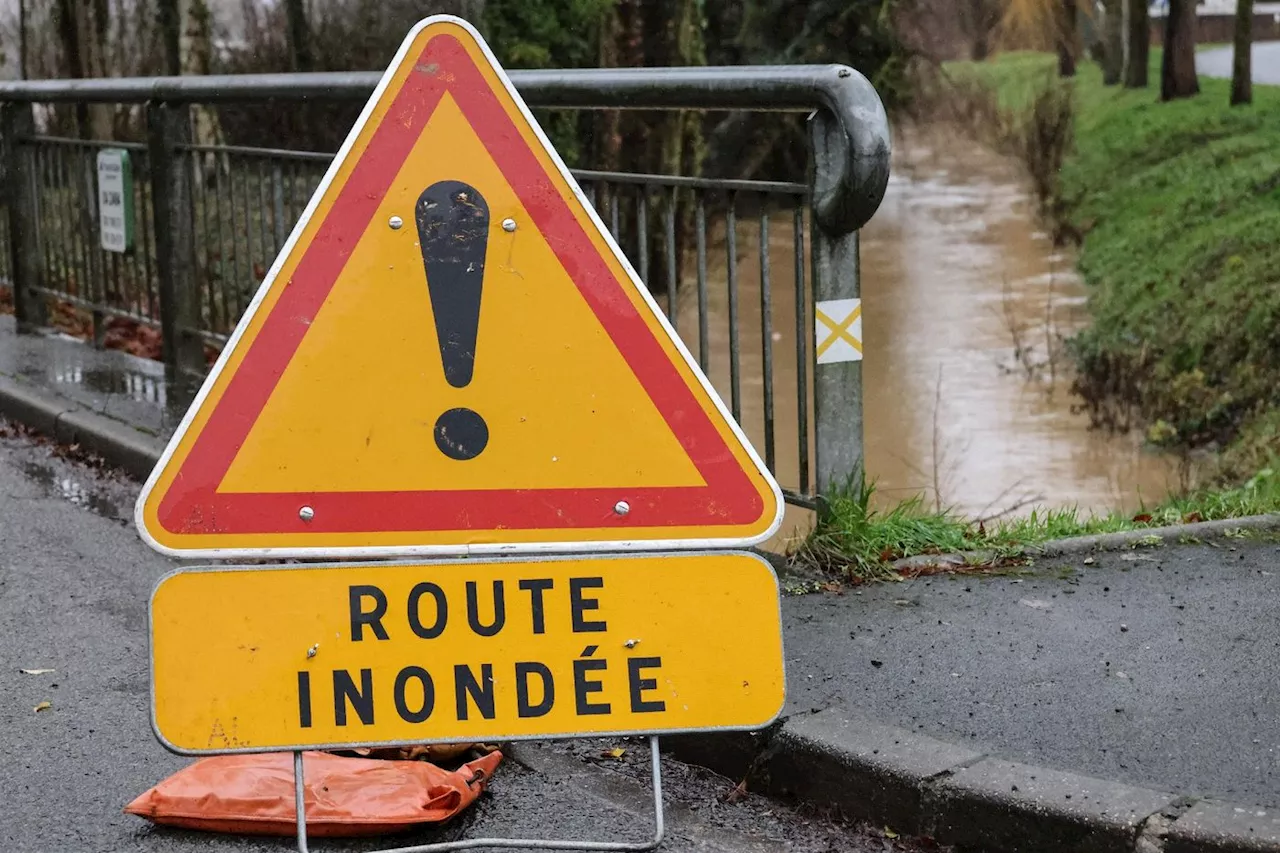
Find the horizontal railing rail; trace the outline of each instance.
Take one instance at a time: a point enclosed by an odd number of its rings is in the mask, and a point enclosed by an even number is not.
[[[536,108],[800,112],[809,114],[810,160],[808,182],[737,180],[580,169],[573,173],[647,286],[658,278],[661,307],[777,473],[791,502],[813,507],[816,496],[860,474],[862,454],[861,362],[817,363],[814,333],[815,302],[858,298],[857,230],[875,213],[887,187],[890,151],[889,122],[879,98],[864,76],[843,65],[512,71],[509,76],[527,103]],[[207,347],[225,342],[334,156],[325,152],[195,144],[190,131],[189,105],[368,98],[381,77],[378,73],[331,73],[24,81],[0,81],[0,296],[7,283],[21,327],[47,324],[50,299],[86,310],[96,343],[109,317],[160,329],[162,356],[175,387],[205,371]],[[91,141],[37,133],[32,105],[62,103],[145,104],[147,143]],[[98,245],[93,158],[104,147],[127,149],[133,157],[136,240],[129,253],[106,252]]]

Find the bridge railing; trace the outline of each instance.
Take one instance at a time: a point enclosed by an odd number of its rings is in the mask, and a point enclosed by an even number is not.
[[[816,362],[814,302],[860,297],[857,231],[876,210],[888,179],[889,135],[881,101],[864,77],[842,65],[669,69],[625,69],[512,72],[513,81],[530,106],[565,109],[683,109],[809,112],[810,164],[808,183],[731,180],[580,170],[574,174],[646,284],[660,280],[659,303],[784,486],[789,501],[806,506],[862,469],[861,361]],[[99,345],[119,321],[157,329],[170,386],[180,399],[190,393],[239,319],[332,159],[332,153],[193,144],[190,105],[211,103],[368,98],[379,74],[306,74],[4,82],[0,89],[0,297],[7,282],[20,330],[47,327],[51,311],[78,311],[86,335]],[[34,104],[88,102],[145,104],[147,143],[75,139],[38,134]],[[134,243],[128,252],[103,251],[99,242],[96,160],[105,148],[127,150],[133,172]]]

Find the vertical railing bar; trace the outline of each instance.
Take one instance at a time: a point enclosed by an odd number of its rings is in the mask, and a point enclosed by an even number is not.
[[[710,359],[710,344],[708,330],[707,265],[707,247],[705,197],[702,190],[694,190],[697,198],[696,207],[697,294],[697,315],[699,338],[699,364],[705,375],[709,373]]]
[[[768,196],[762,194],[759,199],[761,205],[759,223],[760,296],[761,324],[764,442],[766,468],[775,473],[775,427],[774,423],[772,310],[770,264]]]
[[[146,160],[146,181],[142,181],[141,168],[135,176],[136,193],[139,200],[138,209],[142,218],[142,226],[140,230],[141,253],[148,304],[147,316],[154,320],[158,320],[158,303],[153,276],[154,268],[152,257],[154,246],[153,228],[155,227],[154,204],[148,189],[151,185],[152,167],[149,156]]]
[[[270,266],[275,254],[271,247],[270,235],[271,231],[268,220],[268,210],[266,194],[266,168],[267,164],[265,159],[259,159],[257,172],[258,184],[258,198],[259,204],[257,212],[259,220],[259,235],[261,243],[263,278]],[[262,279],[258,279],[255,270],[255,289]]]
[[[647,244],[648,186],[642,184],[637,186],[637,235],[638,269],[640,278],[647,288],[649,287],[649,248]]]
[[[16,325],[19,331],[32,331],[48,324],[47,297],[34,288],[47,286],[48,264],[40,259],[48,237],[40,229],[43,205],[40,192],[39,159],[30,141],[35,132],[34,109],[30,104],[0,104],[0,135],[4,136],[9,158],[3,165],[3,183],[0,187],[8,209],[7,238],[9,268]]]
[[[61,257],[57,254],[58,246],[62,241],[62,223],[56,200],[56,182],[52,154],[38,143],[33,142],[30,149],[37,166],[38,174],[34,176],[35,196],[39,209],[39,218],[44,225],[39,230],[46,259],[43,278],[40,283],[48,290],[61,292],[62,288],[54,283],[67,276],[70,266],[65,247]],[[42,299],[48,299],[47,295],[42,295]]]
[[[69,215],[63,218],[64,232],[77,266],[77,294],[92,304],[97,304],[94,284],[91,279],[84,242],[81,238],[79,224],[72,216],[79,213],[78,206],[72,203],[76,196],[70,166],[67,162],[70,148],[59,148],[59,173],[65,199],[65,209]],[[73,307],[72,311],[80,310]]]
[[[73,232],[78,245],[85,276],[85,286],[95,310],[91,311],[92,339],[95,346],[100,345],[103,332],[102,327],[104,316],[99,309],[108,304],[105,279],[97,274],[97,265],[92,240],[94,235],[92,230],[93,216],[89,209],[76,205],[76,211],[79,215],[78,222],[73,222]],[[85,187],[83,169],[86,146],[82,143],[67,147],[64,151],[67,161],[67,179],[74,197],[89,202],[82,191]]]
[[[215,331],[222,333],[230,332],[231,326],[231,316],[239,314],[232,296],[235,274],[233,260],[228,261],[228,235],[234,240],[234,223],[228,226],[227,219],[223,212],[223,196],[230,191],[223,185],[230,181],[230,174],[215,170],[214,181],[214,197],[219,239],[218,248],[219,270],[219,289],[222,299],[223,323]],[[227,205],[227,213],[231,214],[234,208],[230,201]],[[199,170],[199,159],[197,155],[193,158]]]
[[[238,310],[233,325],[238,321],[249,301],[253,288],[249,288],[249,282],[254,281],[252,239],[253,232],[249,185],[250,171],[247,159],[242,161],[244,168],[235,168],[236,159],[227,156],[227,168],[232,174],[239,173],[241,186],[241,212],[244,218],[244,236],[245,250],[243,259],[244,275],[238,280],[237,299]],[[235,183],[233,178],[232,182],[233,194]]]
[[[679,303],[678,266],[676,234],[677,189],[671,186],[668,197],[668,204],[665,212],[668,303],[667,314],[672,327],[678,331],[678,307]]]
[[[138,196],[138,189],[141,185],[142,164],[136,152],[129,153],[132,184],[128,189],[130,206],[133,216],[133,243],[129,250],[127,257],[136,305],[135,312],[139,317],[150,318],[149,306],[150,302],[144,270],[143,232],[145,228],[144,208]]]
[[[732,191],[727,197],[726,226],[727,281],[730,365],[730,374],[731,408],[734,419],[741,424],[741,357],[739,327],[736,239],[736,215],[737,193]]]
[[[56,229],[53,218],[53,210],[55,206],[46,204],[42,187],[49,172],[47,159],[38,143],[28,143],[28,151],[31,157],[30,183],[32,187],[32,195],[36,205],[36,233],[39,244],[39,250],[44,260],[44,275],[40,283],[50,290],[54,289],[53,282],[57,273],[52,244]],[[46,295],[42,294],[38,297],[43,300],[47,299]]]
[[[802,202],[797,204],[794,213],[794,276],[796,313],[795,339],[796,351],[798,454],[799,493],[810,494],[810,464],[808,423],[807,339],[810,329],[807,320],[807,292],[805,284],[804,209]]]
[[[285,224],[283,175],[279,161],[274,161],[272,165],[272,218],[276,241],[275,245],[276,253],[281,250],[286,239]]]
[[[67,239],[65,216],[65,204],[60,203],[62,199],[61,181],[59,165],[60,152],[51,148],[45,148],[39,143],[32,143],[44,162],[47,192],[50,198],[47,214],[51,226],[49,230],[55,237],[50,242],[51,265],[45,285],[48,289],[59,293],[70,292],[69,280],[75,273],[72,267],[73,253]]]
[[[210,192],[209,182],[203,179],[195,164],[195,156],[191,155],[193,192],[199,191],[200,197],[201,222],[196,233],[197,244],[200,248],[197,253],[197,286],[207,303],[208,325],[210,330],[219,331],[226,327],[226,314],[225,295],[221,294],[222,277],[220,264],[222,253],[219,218],[217,212],[216,185],[214,194]],[[216,237],[216,249],[211,252],[209,247]],[[220,263],[215,271],[215,259]],[[215,288],[215,277],[218,283]]]
[[[586,186],[585,190],[588,200],[594,210],[595,209],[599,214],[600,212],[597,206],[597,190],[596,183],[593,181]]]
[[[620,221],[620,199],[623,189],[623,185],[614,184],[607,187],[607,193],[610,209],[610,231],[615,241],[619,241]]]

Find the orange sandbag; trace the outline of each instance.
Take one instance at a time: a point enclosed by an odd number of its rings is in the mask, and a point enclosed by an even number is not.
[[[320,752],[304,753],[304,799],[308,833],[320,837],[376,835],[404,830],[422,824],[444,822],[459,813],[479,796],[503,757],[496,750],[451,772],[424,761],[395,761],[342,757]],[[218,832],[253,835],[293,835],[296,831],[295,789],[292,752],[217,756],[198,760],[136,798],[123,810],[163,825]]]

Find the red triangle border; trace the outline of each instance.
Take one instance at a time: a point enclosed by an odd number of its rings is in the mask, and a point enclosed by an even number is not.
[[[158,523],[172,534],[384,533],[425,531],[562,530],[601,528],[725,527],[755,523],[765,510],[759,490],[705,411],[543,167],[462,43],[446,32],[429,38],[406,80],[295,269],[275,303],[158,507]],[[220,484],[389,187],[446,90],[450,93],[562,264],[705,481],[706,486],[422,491],[247,493],[218,492]],[[305,504],[316,511],[309,523],[299,519],[298,509]],[[626,500],[631,510],[623,517],[613,511],[616,501]]]

